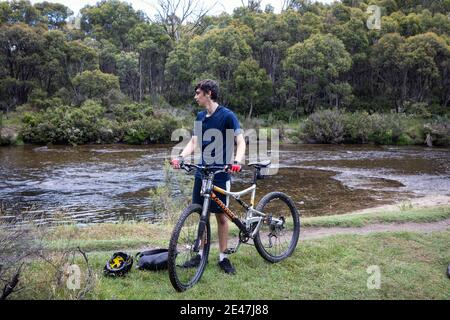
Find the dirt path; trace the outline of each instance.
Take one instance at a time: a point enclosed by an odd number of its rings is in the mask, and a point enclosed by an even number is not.
[[[427,223],[416,223],[412,222],[398,223],[385,223],[371,224],[361,227],[306,227],[302,228],[300,238],[302,240],[316,239],[334,235],[345,234],[353,234],[362,235],[379,232],[399,232],[403,231],[412,232],[422,232],[426,233],[440,231],[445,231],[450,228],[450,219],[440,221]]]
[[[351,214],[364,214],[377,212],[384,211],[398,211],[402,205],[406,206],[410,206],[414,208],[427,208],[439,206],[446,206],[450,205],[450,195],[429,195],[421,197],[417,197],[405,200],[388,205],[383,205],[369,208],[355,211],[348,213]]]

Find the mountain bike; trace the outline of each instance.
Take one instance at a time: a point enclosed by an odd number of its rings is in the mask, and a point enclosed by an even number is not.
[[[201,194],[204,198],[203,206],[198,204],[192,204],[183,211],[173,230],[169,245],[168,260],[169,278],[174,288],[180,292],[187,290],[196,284],[201,278],[206,266],[211,245],[210,206],[210,201],[216,202],[223,212],[239,229],[239,240],[235,248],[228,248],[225,253],[230,254],[237,252],[241,244],[248,244],[251,238],[255,247],[262,258],[272,263],[277,263],[291,256],[297,245],[300,233],[300,219],[298,211],[292,199],[283,192],[272,192],[265,195],[254,209],[254,204],[257,186],[257,180],[264,178],[260,170],[270,167],[270,161],[254,163],[248,165],[254,168],[252,187],[238,192],[227,191],[213,184],[214,176],[223,172],[229,172],[231,165],[200,165],[181,163],[179,167],[189,172],[195,169],[201,173],[202,179]],[[218,198],[216,193],[228,196],[237,201],[246,211],[245,219],[241,219]],[[250,205],[243,201],[241,197],[251,193]]]

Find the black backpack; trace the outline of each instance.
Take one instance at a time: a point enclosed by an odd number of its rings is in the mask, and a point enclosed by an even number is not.
[[[136,268],[140,270],[145,270],[156,271],[163,270],[167,269],[168,257],[168,249],[153,249],[155,250],[150,250],[136,253],[137,264]]]

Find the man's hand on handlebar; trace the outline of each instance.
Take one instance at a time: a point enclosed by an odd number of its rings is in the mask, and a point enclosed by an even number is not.
[[[170,161],[170,165],[171,163],[173,169],[180,169],[181,167],[182,162],[183,164],[183,159],[184,158],[180,157],[176,159],[173,159]]]
[[[229,170],[233,173],[241,172],[242,170],[242,165],[235,161],[234,164],[232,164],[229,168]]]

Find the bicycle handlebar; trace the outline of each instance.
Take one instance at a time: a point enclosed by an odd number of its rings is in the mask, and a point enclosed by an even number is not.
[[[194,169],[197,169],[205,173],[208,171],[213,172],[214,175],[224,172],[229,172],[231,167],[230,165],[200,165],[192,164],[181,162],[180,164],[180,168],[185,170],[187,172],[191,172],[193,168]]]

